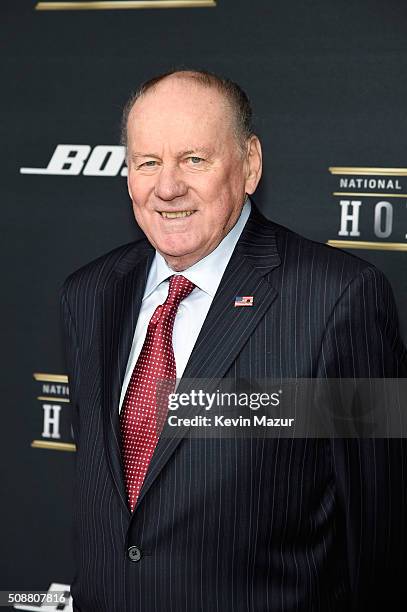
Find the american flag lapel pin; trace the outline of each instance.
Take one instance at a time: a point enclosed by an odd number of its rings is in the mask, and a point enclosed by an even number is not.
[[[236,296],[235,299],[234,306],[236,307],[240,307],[253,306],[254,296]]]

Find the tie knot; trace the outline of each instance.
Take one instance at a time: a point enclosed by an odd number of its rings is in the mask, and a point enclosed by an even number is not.
[[[170,277],[169,289],[167,298],[166,303],[170,303],[178,307],[181,301],[187,297],[191,293],[195,286],[194,284],[182,275],[174,275]]]

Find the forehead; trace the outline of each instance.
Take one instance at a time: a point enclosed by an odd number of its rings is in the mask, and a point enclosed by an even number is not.
[[[130,148],[134,143],[138,146],[157,144],[168,144],[182,147],[184,143],[195,144],[195,140],[201,144],[216,140],[216,142],[228,141],[233,135],[230,106],[227,100],[216,88],[204,86],[190,78],[173,78],[165,79],[143,95],[137,100],[129,114],[128,127],[128,138]]]

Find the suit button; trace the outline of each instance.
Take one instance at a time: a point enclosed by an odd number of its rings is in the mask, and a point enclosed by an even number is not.
[[[130,547],[129,547],[127,552],[129,560],[133,562],[138,562],[141,558],[141,550],[136,546],[132,546]]]

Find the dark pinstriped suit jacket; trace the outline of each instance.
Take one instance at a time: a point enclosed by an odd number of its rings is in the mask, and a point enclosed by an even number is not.
[[[62,308],[76,448],[75,535],[76,573],[72,586],[75,609],[84,612],[244,612],[345,611],[399,610],[390,603],[404,593],[406,561],[406,453],[400,440],[254,439],[160,439],[133,515],[127,509],[121,466],[118,409],[120,391],[146,281],[154,251],[145,239],[120,247],[82,268],[67,279],[62,290]],[[254,207],[226,270],[183,377],[274,378],[331,377],[406,377],[406,352],[399,336],[396,310],[389,284],[378,270],[354,256],[308,240],[268,220]],[[235,295],[255,295],[255,305],[250,308],[233,308]],[[138,562],[129,561],[126,550],[136,544],[143,554]]]

